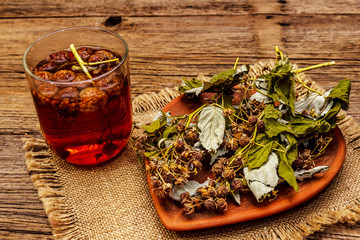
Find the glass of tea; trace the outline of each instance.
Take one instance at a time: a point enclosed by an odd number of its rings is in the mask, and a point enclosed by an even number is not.
[[[130,88],[130,81],[128,48],[126,43],[122,37],[115,33],[105,29],[90,27],[74,27],[53,32],[39,39],[28,48],[23,59],[24,68],[40,124],[42,135],[51,149],[62,158],[71,163],[81,165],[91,165],[100,163],[110,159],[117,155],[126,145],[130,136],[132,127],[132,110]]]

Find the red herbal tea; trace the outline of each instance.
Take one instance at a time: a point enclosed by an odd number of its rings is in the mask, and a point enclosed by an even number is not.
[[[112,50],[99,47],[85,46],[75,49],[79,56],[86,65],[87,74],[82,68],[72,52],[68,49],[53,52],[37,63],[31,70],[34,77],[28,74],[28,79],[35,106],[38,116],[43,136],[51,149],[68,162],[75,164],[84,165],[98,164],[114,157],[122,150],[127,143],[131,133],[132,125],[132,116],[129,73],[127,55],[122,55]]]

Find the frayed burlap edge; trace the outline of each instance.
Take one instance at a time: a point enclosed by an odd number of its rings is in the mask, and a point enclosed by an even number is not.
[[[63,191],[61,178],[58,174],[57,169],[51,160],[52,156],[44,140],[37,139],[28,136],[23,139],[25,143],[24,148],[27,168],[35,187],[38,191],[39,199],[43,202],[44,208],[49,220],[53,233],[55,239],[81,239],[80,230],[76,224],[77,220],[74,212],[67,200]],[[334,224],[340,222],[353,224],[360,220],[360,197],[351,204],[324,212],[310,219],[300,219],[295,224],[291,223],[266,230],[250,237],[261,239],[301,239],[317,231],[322,230],[325,226]],[[166,104],[179,95],[176,88],[170,89],[166,88],[158,93],[144,94],[133,99],[133,107],[134,115],[163,108]],[[356,149],[360,148],[360,126],[353,118],[342,111],[339,115],[343,118],[338,124],[346,139],[347,143],[351,143],[352,147]],[[252,65],[250,73],[251,76],[257,76],[265,73],[274,66],[274,61],[262,62]],[[319,86],[308,78],[304,74],[300,74],[301,79],[310,87],[316,90],[324,92],[324,89]],[[306,94],[301,84],[297,84],[296,89],[300,92],[300,96]]]

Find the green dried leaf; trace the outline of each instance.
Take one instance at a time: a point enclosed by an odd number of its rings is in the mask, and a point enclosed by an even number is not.
[[[251,169],[256,168],[258,168],[264,164],[267,160],[269,155],[272,151],[272,149],[274,142],[273,140],[269,138],[264,134],[258,134],[255,139],[255,144],[250,148],[247,162],[247,166]]]
[[[293,133],[291,126],[287,124],[281,123],[283,122],[278,121],[278,119],[281,119],[282,115],[280,111],[273,106],[273,105],[270,104],[265,106],[264,113],[264,119],[263,119],[265,126],[265,132],[269,138],[272,138],[278,135],[283,132],[286,132]]]
[[[294,191],[298,191],[299,189],[294,173],[292,166],[292,162],[296,160],[298,151],[297,148],[298,143],[294,136],[291,134],[285,134],[288,143],[284,147],[286,148],[286,152],[282,152],[278,151],[276,153],[280,159],[279,164],[278,172],[280,177],[281,177],[291,186],[296,190]]]
[[[149,158],[150,157],[156,154],[156,152],[152,151],[150,152],[146,152],[145,151],[144,156]]]
[[[242,80],[243,75],[248,74],[249,70],[250,69],[248,65],[243,65],[238,69],[230,69],[226,71],[220,73],[212,77],[209,82],[204,82],[203,88],[203,92],[222,92],[226,89],[231,88],[236,85],[240,83]]]
[[[223,141],[224,134],[226,121],[223,115],[223,111],[221,108],[211,105],[210,105],[203,108],[200,113],[198,121],[198,127],[200,131],[199,139],[204,148],[209,151],[216,151],[220,145]]]
[[[162,137],[164,138],[168,138],[170,134],[175,133],[177,132],[176,127],[176,125],[170,125],[172,126],[168,126],[164,131]]]
[[[145,131],[149,133],[153,133],[158,130],[162,127],[167,123],[167,120],[165,116],[161,118],[155,121],[154,121],[149,125],[145,125],[141,126]]]
[[[297,137],[301,137],[305,136],[314,132],[324,133],[328,132],[334,128],[335,128],[336,124],[336,116],[338,112],[339,112],[341,108],[341,104],[340,102],[336,102],[333,106],[327,113],[326,115],[321,118],[316,120],[310,119],[301,115],[291,116],[290,118],[290,122],[293,132]]]
[[[335,99],[341,102],[342,109],[347,110],[349,107],[349,96],[351,88],[351,81],[348,79],[344,79],[340,81],[334,89],[332,89],[328,97],[331,98]]]
[[[182,83],[180,87],[179,85],[179,92],[183,94],[184,93],[192,93],[196,95],[197,96],[201,93],[203,88],[203,84],[201,81],[194,79],[188,80],[184,78]]]
[[[295,82],[293,74],[291,71],[292,70],[292,66],[289,61],[287,57],[282,60],[278,61],[275,68],[269,73],[258,78],[264,78],[268,85],[267,95],[272,98],[275,103],[280,100],[283,104],[288,105],[290,109],[292,114],[294,114],[295,100],[295,92],[294,88]]]

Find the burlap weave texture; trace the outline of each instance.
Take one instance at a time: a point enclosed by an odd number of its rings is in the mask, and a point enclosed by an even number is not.
[[[138,163],[132,149],[128,145],[118,157],[106,163],[97,166],[85,167],[71,165],[51,154],[43,140],[35,139],[27,139],[25,145],[27,167],[41,199],[53,230],[54,237],[58,239],[300,239],[320,229],[325,225],[335,223],[339,221],[348,222],[357,221],[360,217],[359,201],[360,197],[360,153],[357,149],[360,145],[360,127],[352,118],[347,116],[339,125],[346,138],[347,144],[347,155],[343,166],[339,173],[329,187],[315,197],[303,204],[280,214],[253,221],[215,228],[199,230],[188,232],[175,232],[165,229],[159,219],[153,204],[146,181],[144,167]],[[140,96],[134,100],[134,120],[141,123],[149,122],[155,113],[178,94],[172,90],[165,90],[158,94]],[[260,63],[253,66],[252,71],[256,74],[262,71],[264,65],[272,63]],[[312,87],[321,90],[317,85],[312,83]],[[303,74],[304,81],[310,82]]]

